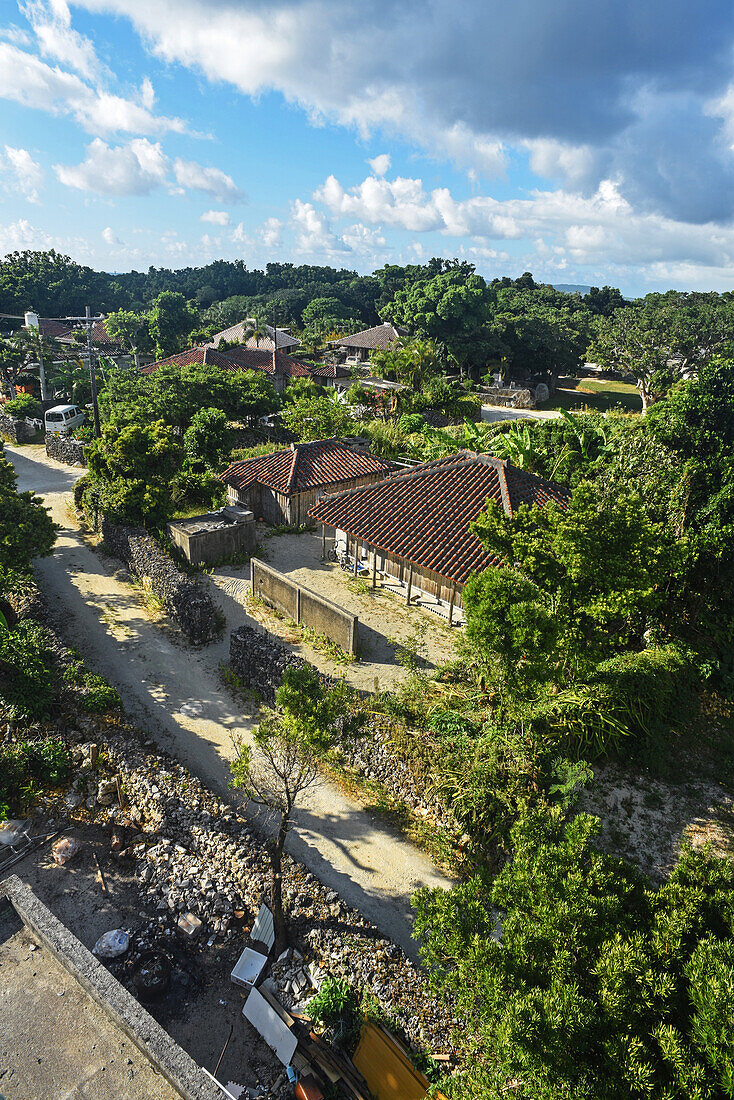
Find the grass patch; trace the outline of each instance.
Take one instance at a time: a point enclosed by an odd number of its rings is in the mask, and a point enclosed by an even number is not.
[[[607,412],[614,408],[630,412],[642,412],[642,402],[637,388],[632,384],[614,380],[583,378],[560,378],[558,388],[548,401],[538,407],[544,410],[563,409],[567,411],[576,411],[591,410]]]
[[[289,632],[285,639],[293,644],[306,643],[316,650],[322,653],[336,663],[341,665],[353,663],[359,659],[357,655],[349,653],[334,641],[303,624],[296,623],[291,617],[271,607],[257,596],[248,595],[245,600],[245,607],[254,617],[258,618],[258,612],[266,619],[273,619],[283,624]]]

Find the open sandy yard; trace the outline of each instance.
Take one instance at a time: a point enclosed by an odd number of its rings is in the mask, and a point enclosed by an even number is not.
[[[378,579],[378,587],[372,591],[369,580],[356,580],[335,563],[321,561],[322,542],[319,534],[303,533],[265,537],[258,555],[272,567],[359,617],[359,638],[360,660],[350,663],[338,662],[299,637],[295,631],[264,608],[253,605],[250,596],[250,565],[217,567],[211,577],[218,590],[218,599],[231,629],[245,621],[249,626],[258,620],[285,640],[319,669],[332,675],[345,675],[348,682],[356,687],[372,690],[390,689],[406,675],[397,658],[400,645],[418,639],[418,653],[427,667],[433,668],[455,656],[455,645],[461,626],[450,627],[442,618],[417,606],[406,607],[404,590],[395,579],[384,583]],[[427,605],[434,602],[431,597],[423,597]]]

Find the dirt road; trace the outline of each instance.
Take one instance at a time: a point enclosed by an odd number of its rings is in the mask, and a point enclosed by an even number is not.
[[[53,555],[37,562],[37,575],[51,614],[66,642],[81,651],[91,668],[105,676],[119,691],[129,714],[163,746],[211,786],[223,792],[227,789],[233,734],[248,735],[253,720],[219,682],[219,664],[227,658],[229,631],[239,623],[229,621],[222,640],[198,651],[185,646],[152,620],[136,589],[114,576],[120,564],[99,554],[82,540],[69,507],[71,488],[83,471],[67,467],[47,458],[42,446],[6,446],[5,453],[17,471],[19,489],[33,489],[41,495],[61,528]],[[412,955],[410,896],[419,886],[449,886],[450,882],[438,873],[429,859],[330,785],[324,783],[310,794],[298,813],[291,841],[291,853]]]

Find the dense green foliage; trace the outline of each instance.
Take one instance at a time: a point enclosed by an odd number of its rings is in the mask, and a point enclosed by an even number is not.
[[[68,748],[62,741],[52,738],[43,738],[34,740],[0,744],[0,820],[14,817],[26,810],[36,791],[37,786],[58,786],[67,779],[71,771],[72,760]]]
[[[32,558],[50,553],[56,537],[56,528],[41,500],[30,491],[18,493],[16,488],[17,480],[14,469],[4,458],[0,443],[0,577],[5,571],[26,571]]]
[[[3,411],[11,416],[19,418],[32,417],[38,417],[41,412],[41,406],[39,402],[32,394],[21,392],[16,395],[16,397],[6,402],[3,407]]]
[[[188,428],[195,414],[202,409],[211,408],[221,410],[230,420],[249,420],[275,411],[279,406],[278,398],[268,377],[261,372],[247,371],[234,373],[213,367],[190,366],[180,367],[168,365],[146,375],[123,370],[110,372],[106,388],[100,398],[100,407],[104,418],[115,425],[146,424],[156,419],[183,432]]]
[[[162,528],[172,513],[173,505],[171,484],[181,467],[183,455],[181,446],[170,428],[161,421],[155,421],[147,425],[131,424],[120,429],[112,424],[105,426],[101,438],[92,444],[87,455],[90,482],[98,494],[99,507],[111,520],[125,524],[141,524]]]
[[[685,850],[669,880],[655,891],[630,867],[594,849],[596,822],[582,815],[565,824],[559,810],[527,816],[512,830],[513,858],[491,883],[478,876],[451,891],[421,891],[416,900],[416,927],[437,994],[446,995],[472,1025],[457,1032],[456,1043],[463,1056],[460,1071],[444,1087],[452,1099],[495,1100],[508,1093],[534,1100],[612,1100],[685,1097],[717,1100],[734,1095],[734,1045],[731,1028],[731,997],[734,986],[734,876],[729,863]]]

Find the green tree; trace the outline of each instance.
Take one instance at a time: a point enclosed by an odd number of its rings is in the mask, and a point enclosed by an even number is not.
[[[282,413],[282,419],[286,428],[295,434],[299,440],[307,441],[347,435],[353,433],[355,421],[335,393],[332,397],[325,394],[316,397],[292,402],[285,407]]]
[[[271,866],[271,904],[275,933],[275,952],[280,953],[287,944],[287,930],[282,897],[282,861],[287,836],[293,821],[293,813],[304,792],[319,781],[319,761],[344,738],[349,737],[359,720],[348,717],[346,690],[342,682],[326,689],[315,669],[305,666],[287,669],[276,694],[277,710],[270,712],[254,731],[252,745],[239,740],[235,742],[236,756],[231,765],[232,785],[244,791],[248,798],[262,806],[276,821],[275,835],[269,838],[268,847]]]
[[[462,1021],[454,1039],[462,1058],[458,1073],[441,1085],[451,1099],[497,1100],[508,1093],[541,1100],[631,1100],[697,1097],[719,1100],[732,1096],[731,988],[734,880],[730,863],[684,850],[668,882],[655,891],[629,866],[596,850],[599,821],[584,814],[564,823],[560,809],[527,814],[512,830],[513,856],[491,884],[479,876],[449,891],[421,890],[414,901],[421,952],[437,994],[445,997]]]
[[[619,370],[634,377],[642,402],[644,412],[667,393],[675,382],[681,378],[681,363],[671,330],[670,310],[661,307],[659,296],[648,295],[642,302],[617,310],[600,325],[588,351],[589,357],[604,367]]]
[[[32,491],[17,492],[17,478],[14,468],[3,456],[2,444],[0,442],[0,573],[13,571],[28,572],[32,558],[49,555],[55,542],[57,529],[40,497],[34,495]]]
[[[188,303],[183,294],[171,291],[164,291],[154,300],[149,316],[149,332],[154,343],[157,358],[163,358],[184,350],[189,344],[189,336],[198,324],[197,313]]]
[[[566,510],[553,502],[542,508],[522,504],[510,519],[493,500],[473,526],[489,551],[504,564],[471,577],[464,592],[467,615],[467,636],[486,657],[502,658],[505,671],[512,659],[516,674],[544,669],[543,678],[575,679],[587,673],[599,661],[625,649],[642,647],[644,634],[666,598],[666,583],[677,563],[675,545],[663,525],[650,516],[638,495],[620,493],[610,500],[590,482],[579,484]],[[515,597],[524,604],[526,621],[512,608]],[[503,575],[508,569],[519,578],[512,583]]]
[[[159,419],[184,433],[195,414],[204,407],[220,409],[228,420],[250,420],[277,411],[281,403],[268,376],[262,371],[233,372],[214,367],[193,365],[188,367],[164,365],[150,374],[142,374],[121,370],[110,370],[106,388],[100,397],[100,407],[104,419],[119,426],[132,423],[144,425]]]
[[[94,441],[87,453],[90,480],[97,490],[102,511],[114,522],[162,528],[173,511],[172,483],[182,464],[183,456],[182,448],[171,429],[160,420],[147,424],[131,424],[119,429],[113,425],[105,425],[100,439]]]
[[[408,329],[417,336],[435,341],[438,346],[443,346],[462,372],[473,367],[481,367],[497,350],[497,341],[489,326],[496,295],[470,266],[468,271],[461,267],[452,268],[433,277],[408,284],[405,289],[397,291],[393,299],[380,312],[382,317]]]
[[[105,323],[106,330],[110,337],[133,355],[136,369],[140,367],[139,350],[150,342],[150,336],[147,318],[143,315],[127,310],[119,310],[110,313]]]
[[[190,459],[203,462],[210,467],[216,467],[221,461],[228,445],[229,433],[226,415],[221,410],[214,408],[204,408],[194,414],[183,438],[185,452]]]

